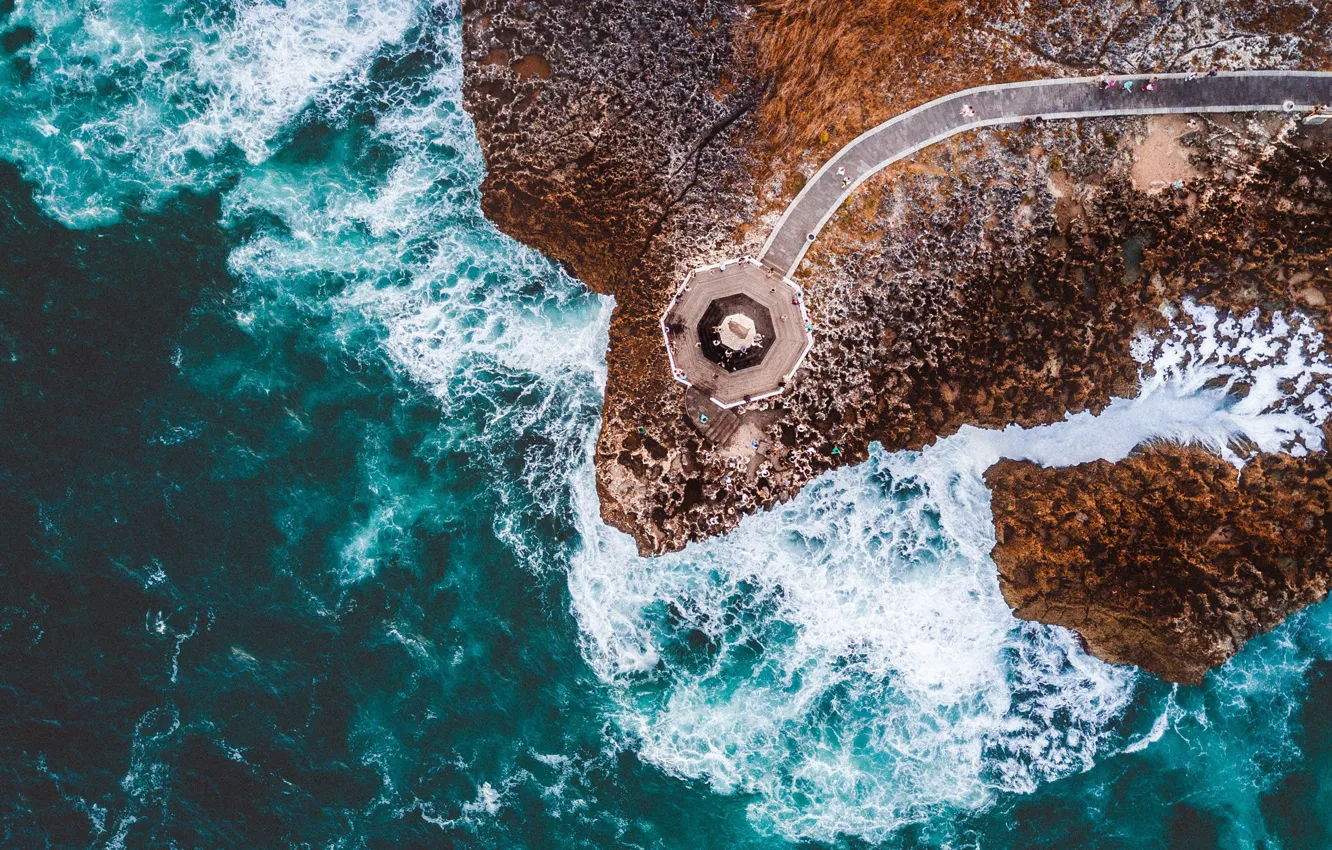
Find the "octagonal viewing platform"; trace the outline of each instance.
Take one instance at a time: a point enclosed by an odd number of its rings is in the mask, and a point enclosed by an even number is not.
[[[691,270],[660,322],[674,378],[705,393],[720,407],[727,408],[779,394],[790,381],[813,343],[809,319],[799,287],[778,272],[747,257]]]

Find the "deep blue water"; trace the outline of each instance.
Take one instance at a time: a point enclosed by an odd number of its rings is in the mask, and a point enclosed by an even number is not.
[[[490,226],[479,213],[480,154],[460,103],[456,7],[418,0],[0,2],[0,621],[0,847],[631,847],[658,848],[823,846],[1320,848],[1332,846],[1332,620],[1326,605],[1296,617],[1193,690],[1088,659],[1069,634],[1013,620],[994,582],[980,437],[965,435],[923,454],[885,455],[822,479],[792,504],[683,554],[647,562],[597,518],[589,456],[599,415],[609,303]]]

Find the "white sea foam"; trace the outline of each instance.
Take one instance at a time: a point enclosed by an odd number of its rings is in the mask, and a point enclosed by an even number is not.
[[[1140,395],[1148,398],[1164,391],[1187,398],[1219,393],[1228,398],[1210,433],[1199,439],[1236,460],[1241,459],[1216,440],[1221,434],[1215,428],[1243,434],[1265,452],[1289,450],[1296,454],[1323,448],[1321,427],[1332,411],[1327,381],[1332,369],[1320,331],[1305,317],[1278,312],[1265,319],[1257,309],[1238,317],[1186,299],[1181,304],[1182,317],[1172,323],[1171,333],[1159,339],[1140,336],[1134,341],[1133,352],[1141,363],[1152,365]],[[1248,389],[1237,402],[1229,399],[1241,384]]]
[[[440,429],[441,450],[466,451],[507,481],[497,492],[509,508],[495,514],[496,531],[528,564],[550,564],[550,558],[525,529],[534,517],[569,511],[563,467],[568,457],[582,457],[592,433],[605,373],[603,356],[611,302],[591,295],[538,254],[503,237],[479,213],[479,182],[485,171],[469,117],[462,111],[457,24],[431,34],[428,48],[416,43],[403,49],[431,50],[441,65],[423,78],[396,82],[378,97],[383,103],[369,137],[394,157],[383,173],[362,171],[345,162],[327,168],[332,179],[311,180],[306,170],[269,167],[254,171],[227,194],[223,214],[233,223],[268,215],[284,225],[259,231],[229,257],[229,266],[260,298],[248,329],[269,327],[292,308],[334,314],[343,345],[365,358],[386,353],[438,402],[446,419],[458,418],[456,425]],[[395,489],[388,471],[366,466],[367,491],[377,505],[348,537],[342,552],[345,582],[368,577],[431,502]],[[512,462],[515,444],[524,446],[519,465]]]
[[[1145,735],[1119,728],[1136,689],[1137,674],[1086,656],[1068,631],[1015,621],[1001,597],[989,552],[994,541],[983,471],[1004,456],[1057,466],[1124,457],[1144,440],[1163,439],[1201,443],[1242,464],[1244,439],[1266,451],[1321,446],[1322,378],[1328,371],[1321,338],[1303,318],[1223,318],[1212,309],[1185,302],[1182,316],[1166,337],[1134,344],[1145,368],[1139,396],[1043,428],[990,431],[969,427],[919,453],[887,454],[875,448],[867,464],[827,474],[787,505],[749,519],[727,537],[652,561],[638,559],[629,540],[600,524],[589,469],[576,481],[585,547],[571,567],[569,582],[589,664],[622,693],[620,723],[636,737],[641,755],[672,774],[705,780],[719,791],[757,794],[750,810],[755,823],[786,838],[828,840],[844,833],[879,840],[906,823],[987,805],[998,791],[1029,792],[1045,781],[1089,768],[1108,753],[1145,750],[1184,714],[1168,700]],[[1252,387],[1241,400],[1234,397],[1241,383]]]
[[[152,204],[181,188],[211,188],[228,171],[215,161],[234,145],[252,165],[265,161],[298,116],[311,107],[335,117],[350,94],[363,86],[371,57],[402,40],[430,5],[424,0],[288,0],[282,3],[241,0],[224,13],[202,14],[195,3],[171,0],[147,10],[135,4],[55,0],[29,0],[18,5],[10,23],[31,26],[38,35],[22,52],[32,68],[31,81],[0,94],[0,156],[25,164],[38,184],[37,198],[51,214],[76,227],[115,222],[125,204],[139,195]]]
[[[1165,707],[1157,716],[1148,732],[1128,742],[1123,749],[1123,753],[1130,754],[1143,751],[1163,738],[1173,719],[1176,719],[1179,713],[1178,704],[1173,700],[1173,693]]]
[[[475,797],[469,801],[437,800],[424,800],[413,795],[407,804],[394,807],[395,815],[400,818],[410,813],[416,813],[422,820],[448,833],[465,830],[475,833],[482,833],[497,826],[495,819],[505,805],[510,802],[515,788],[532,781],[533,777],[525,770],[519,769],[505,777],[498,789],[489,781],[484,780],[477,783]],[[449,765],[465,772],[468,768],[467,763],[459,761]]]
[[[501,805],[501,794],[488,782],[482,782],[478,788],[476,799],[463,805],[463,811],[467,813],[483,813],[490,816],[497,814]]]
[[[128,806],[116,815],[115,832],[105,846],[121,848],[129,828],[149,811],[154,816],[159,816],[165,804],[163,789],[167,787],[172,774],[171,760],[164,753],[174,743],[173,738],[181,728],[181,720],[177,710],[169,704],[163,707],[150,709],[141,716],[135,727],[132,740],[129,767],[120,784],[128,799]]]
[[[261,163],[270,155],[272,142],[306,108],[317,101],[325,114],[339,114],[348,92],[364,84],[369,59],[386,46],[400,41],[423,7],[419,0],[287,0],[281,4],[254,0],[241,0],[231,20],[202,49],[190,53],[194,74],[193,85],[208,92],[207,105],[202,114],[181,127],[182,141],[192,149],[212,154],[228,141],[237,145],[251,163]]]
[[[650,562],[636,558],[630,542],[591,519],[583,530],[590,545],[571,567],[570,587],[591,666],[623,692],[620,723],[637,738],[640,755],[675,775],[704,779],[719,791],[756,793],[750,814],[759,826],[787,837],[826,840],[845,833],[880,839],[905,823],[925,820],[942,809],[973,809],[987,804],[997,789],[1029,790],[1041,781],[1088,767],[1114,735],[1113,723],[1132,694],[1133,673],[1086,658],[1066,632],[1016,624],[999,594],[994,571],[980,544],[989,535],[988,514],[967,503],[985,503],[984,487],[974,473],[941,465],[947,455],[888,455],[876,450],[866,464],[827,475],[786,506],[748,520],[729,537]],[[930,478],[952,479],[952,486],[936,494]],[[588,472],[581,498],[594,499]],[[951,512],[955,528],[946,530],[943,520]]]

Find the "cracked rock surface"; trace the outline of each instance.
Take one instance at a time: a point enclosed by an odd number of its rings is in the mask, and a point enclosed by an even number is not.
[[[1060,469],[1044,469],[1027,462],[1002,461],[988,470],[997,540],[993,553],[1004,597],[1019,616],[1077,630],[1093,654],[1115,663],[1136,665],[1171,681],[1197,685],[1208,670],[1236,654],[1250,638],[1271,630],[1287,615],[1327,597],[1332,574],[1332,468],[1325,452],[1301,458],[1272,454],[1256,457],[1237,475],[1234,467],[1198,447],[1156,446],[1116,464],[1103,461]]]
[[[988,82],[1073,74],[1166,72],[1191,68],[1326,67],[1332,42],[1332,11],[1297,0],[1235,5],[1215,0],[1041,0],[1037,3],[865,0],[808,4],[783,0],[464,0],[464,98],[488,164],[482,208],[501,229],[558,261],[595,291],[614,296],[605,404],[595,461],[602,518],[633,537],[644,556],[665,553],[735,527],[746,515],[786,500],[828,468],[862,461],[872,440],[891,450],[920,447],[963,426],[1039,425],[1137,393],[1140,366],[1129,349],[1135,335],[1163,333],[1184,298],[1232,314],[1300,311],[1325,335],[1332,329],[1332,128],[1302,128],[1288,116],[1234,115],[1091,120],[978,131],[929,148],[867,181],[826,227],[798,273],[815,326],[815,347],[783,396],[742,407],[710,438],[690,425],[683,388],[670,377],[657,321],[689,268],[756,253],[784,207],[836,147],[879,121],[945,92]],[[1005,530],[996,556],[1003,570],[1025,569],[1032,597],[1004,588],[1021,615],[1075,626],[1096,653],[1190,682],[1291,611],[1320,598],[1326,537],[1268,539],[1264,518],[1314,515],[1327,494],[1320,458],[1255,457],[1245,478],[1199,450],[1158,450],[1120,465],[1093,466],[1106,513],[1082,509],[1099,534],[1064,552],[1045,541],[1071,535],[1056,499],[1074,499],[1086,469],[1044,470],[1003,463],[992,472],[997,517],[1030,497],[1046,507]],[[1177,554],[1198,579],[1129,608],[1110,590],[1147,574],[1149,553]],[[1226,510],[1249,540],[1283,546],[1275,556],[1195,546],[1204,505]],[[1099,543],[1139,534],[1093,585],[1055,578]],[[1128,511],[1134,496],[1151,492],[1176,505],[1155,519]],[[1188,638],[1189,655],[1171,662],[1165,649]],[[1004,554],[1024,545],[1022,566]]]

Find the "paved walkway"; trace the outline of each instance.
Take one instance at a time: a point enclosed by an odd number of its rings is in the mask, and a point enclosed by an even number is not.
[[[1280,111],[1292,102],[1295,110],[1306,111],[1315,105],[1332,104],[1332,72],[1249,71],[1224,73],[1188,81],[1183,74],[1158,74],[1156,91],[1140,90],[1150,76],[1114,77],[1110,79],[1135,81],[1134,91],[1126,93],[1120,85],[1106,91],[1092,78],[1059,79],[977,87],[943,97],[896,117],[864,133],[842,149],[812,177],[781,218],[758,258],[766,265],[791,278],[813,240],[842,203],[865,179],[896,161],[958,133],[982,127],[1019,123],[1029,118],[1060,119],[1174,113]]]

